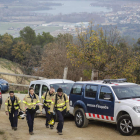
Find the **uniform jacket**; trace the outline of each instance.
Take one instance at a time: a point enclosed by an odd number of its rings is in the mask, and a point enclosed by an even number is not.
[[[11,113],[12,106],[12,102],[10,96],[6,99],[5,104],[5,110],[6,112],[10,112]],[[21,101],[18,97],[14,95],[15,99],[14,102],[13,106],[14,104],[14,109],[17,110],[21,107]]]
[[[49,94],[49,90],[46,94],[46,92],[42,95],[41,100],[42,105],[44,102],[44,105],[50,109],[52,103],[53,105],[54,101],[54,97],[56,93],[54,93],[51,95]]]
[[[32,99],[29,94],[28,95],[27,94],[23,100],[23,103],[22,110],[25,111],[25,107],[27,107],[29,109],[35,109],[36,108],[36,104],[40,103],[40,101],[38,95],[34,94],[34,97],[36,97]],[[40,104],[39,107],[40,111],[42,111],[42,107]]]
[[[69,104],[69,100],[67,94],[63,93],[62,94],[61,98],[60,96],[58,96],[57,92],[55,96],[54,95],[53,103],[52,103],[50,108],[50,112],[52,112],[55,106],[55,109],[60,111],[61,112],[66,109],[68,112],[70,109]]]

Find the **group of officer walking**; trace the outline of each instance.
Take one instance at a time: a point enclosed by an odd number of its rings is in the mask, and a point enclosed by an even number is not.
[[[64,123],[64,116],[69,110],[69,103],[68,96],[64,93],[63,92],[62,88],[58,88],[57,92],[55,92],[55,90],[52,86],[49,91],[44,93],[41,98],[41,102],[39,99],[38,95],[35,94],[33,88],[29,88],[29,94],[25,96],[25,97],[21,103],[21,100],[16,96],[15,96],[13,91],[11,91],[9,92],[10,96],[6,99],[5,104],[5,109],[6,115],[9,115],[9,119],[11,124],[12,129],[16,131],[17,130],[18,118],[18,114],[19,110],[22,110],[26,116],[27,122],[29,129],[29,134],[32,135],[34,134],[33,131],[34,117],[37,110],[41,110],[40,111],[42,115],[42,108],[44,108],[46,112],[46,122],[45,124],[46,128],[54,129],[54,123],[50,123],[50,122],[54,116],[54,111],[57,115],[58,123],[56,130],[57,128],[57,133],[60,135],[62,135],[62,131]]]

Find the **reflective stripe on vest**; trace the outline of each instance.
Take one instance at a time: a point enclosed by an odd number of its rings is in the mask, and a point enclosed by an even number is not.
[[[62,108],[63,109],[57,108],[57,110],[62,111],[66,109],[66,106]]]
[[[66,100],[66,102],[69,102],[69,100]]]
[[[47,100],[43,97],[45,96],[42,96],[42,100],[43,98],[45,102],[44,101],[44,105],[50,108],[52,106],[48,105],[46,104],[48,103],[52,103],[53,104],[55,103],[51,100]],[[46,92],[46,94],[47,94],[47,93]]]
[[[43,99],[45,99],[43,95],[42,98]]]
[[[61,105],[62,107],[61,108],[66,107],[66,104],[65,103],[70,101],[68,100],[63,103],[59,104],[57,104],[57,108],[59,108]],[[64,106],[62,106],[63,104]]]
[[[23,101],[23,103],[27,104],[27,102]]]
[[[51,106],[44,104],[46,107],[50,108]]]
[[[38,100],[37,102],[33,103],[28,103],[24,101],[22,102],[30,106],[31,105],[35,105],[41,101]]]
[[[35,107],[33,108],[27,108],[30,109],[35,109]]]
[[[57,103],[57,107],[64,105],[65,105],[65,101],[64,103],[58,104]]]
[[[40,103],[39,99],[36,103]]]
[[[18,107],[15,108],[16,110],[20,108]]]

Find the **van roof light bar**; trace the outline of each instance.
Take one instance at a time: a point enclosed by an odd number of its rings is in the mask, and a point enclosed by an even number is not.
[[[122,78],[120,79],[105,79],[104,78],[103,83],[107,83],[105,84],[110,83],[108,84],[115,83],[122,83],[127,82],[127,79],[126,78]]]

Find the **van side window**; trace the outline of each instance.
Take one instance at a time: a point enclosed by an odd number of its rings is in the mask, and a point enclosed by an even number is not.
[[[30,87],[34,88],[34,84],[33,83]]]
[[[49,89],[46,85],[42,85],[42,90],[41,94],[42,96],[44,92],[48,92],[49,90]]]
[[[71,92],[72,94],[81,95],[82,95],[82,89],[83,85],[74,85]]]
[[[36,84],[35,87],[35,95],[36,93],[39,97],[40,87],[41,85],[40,84]]]
[[[111,90],[107,87],[101,87],[99,98],[100,99],[106,100],[110,100],[111,101],[113,97]]]
[[[96,94],[98,86],[94,85],[87,85],[85,91],[85,97],[94,98],[96,98]]]

